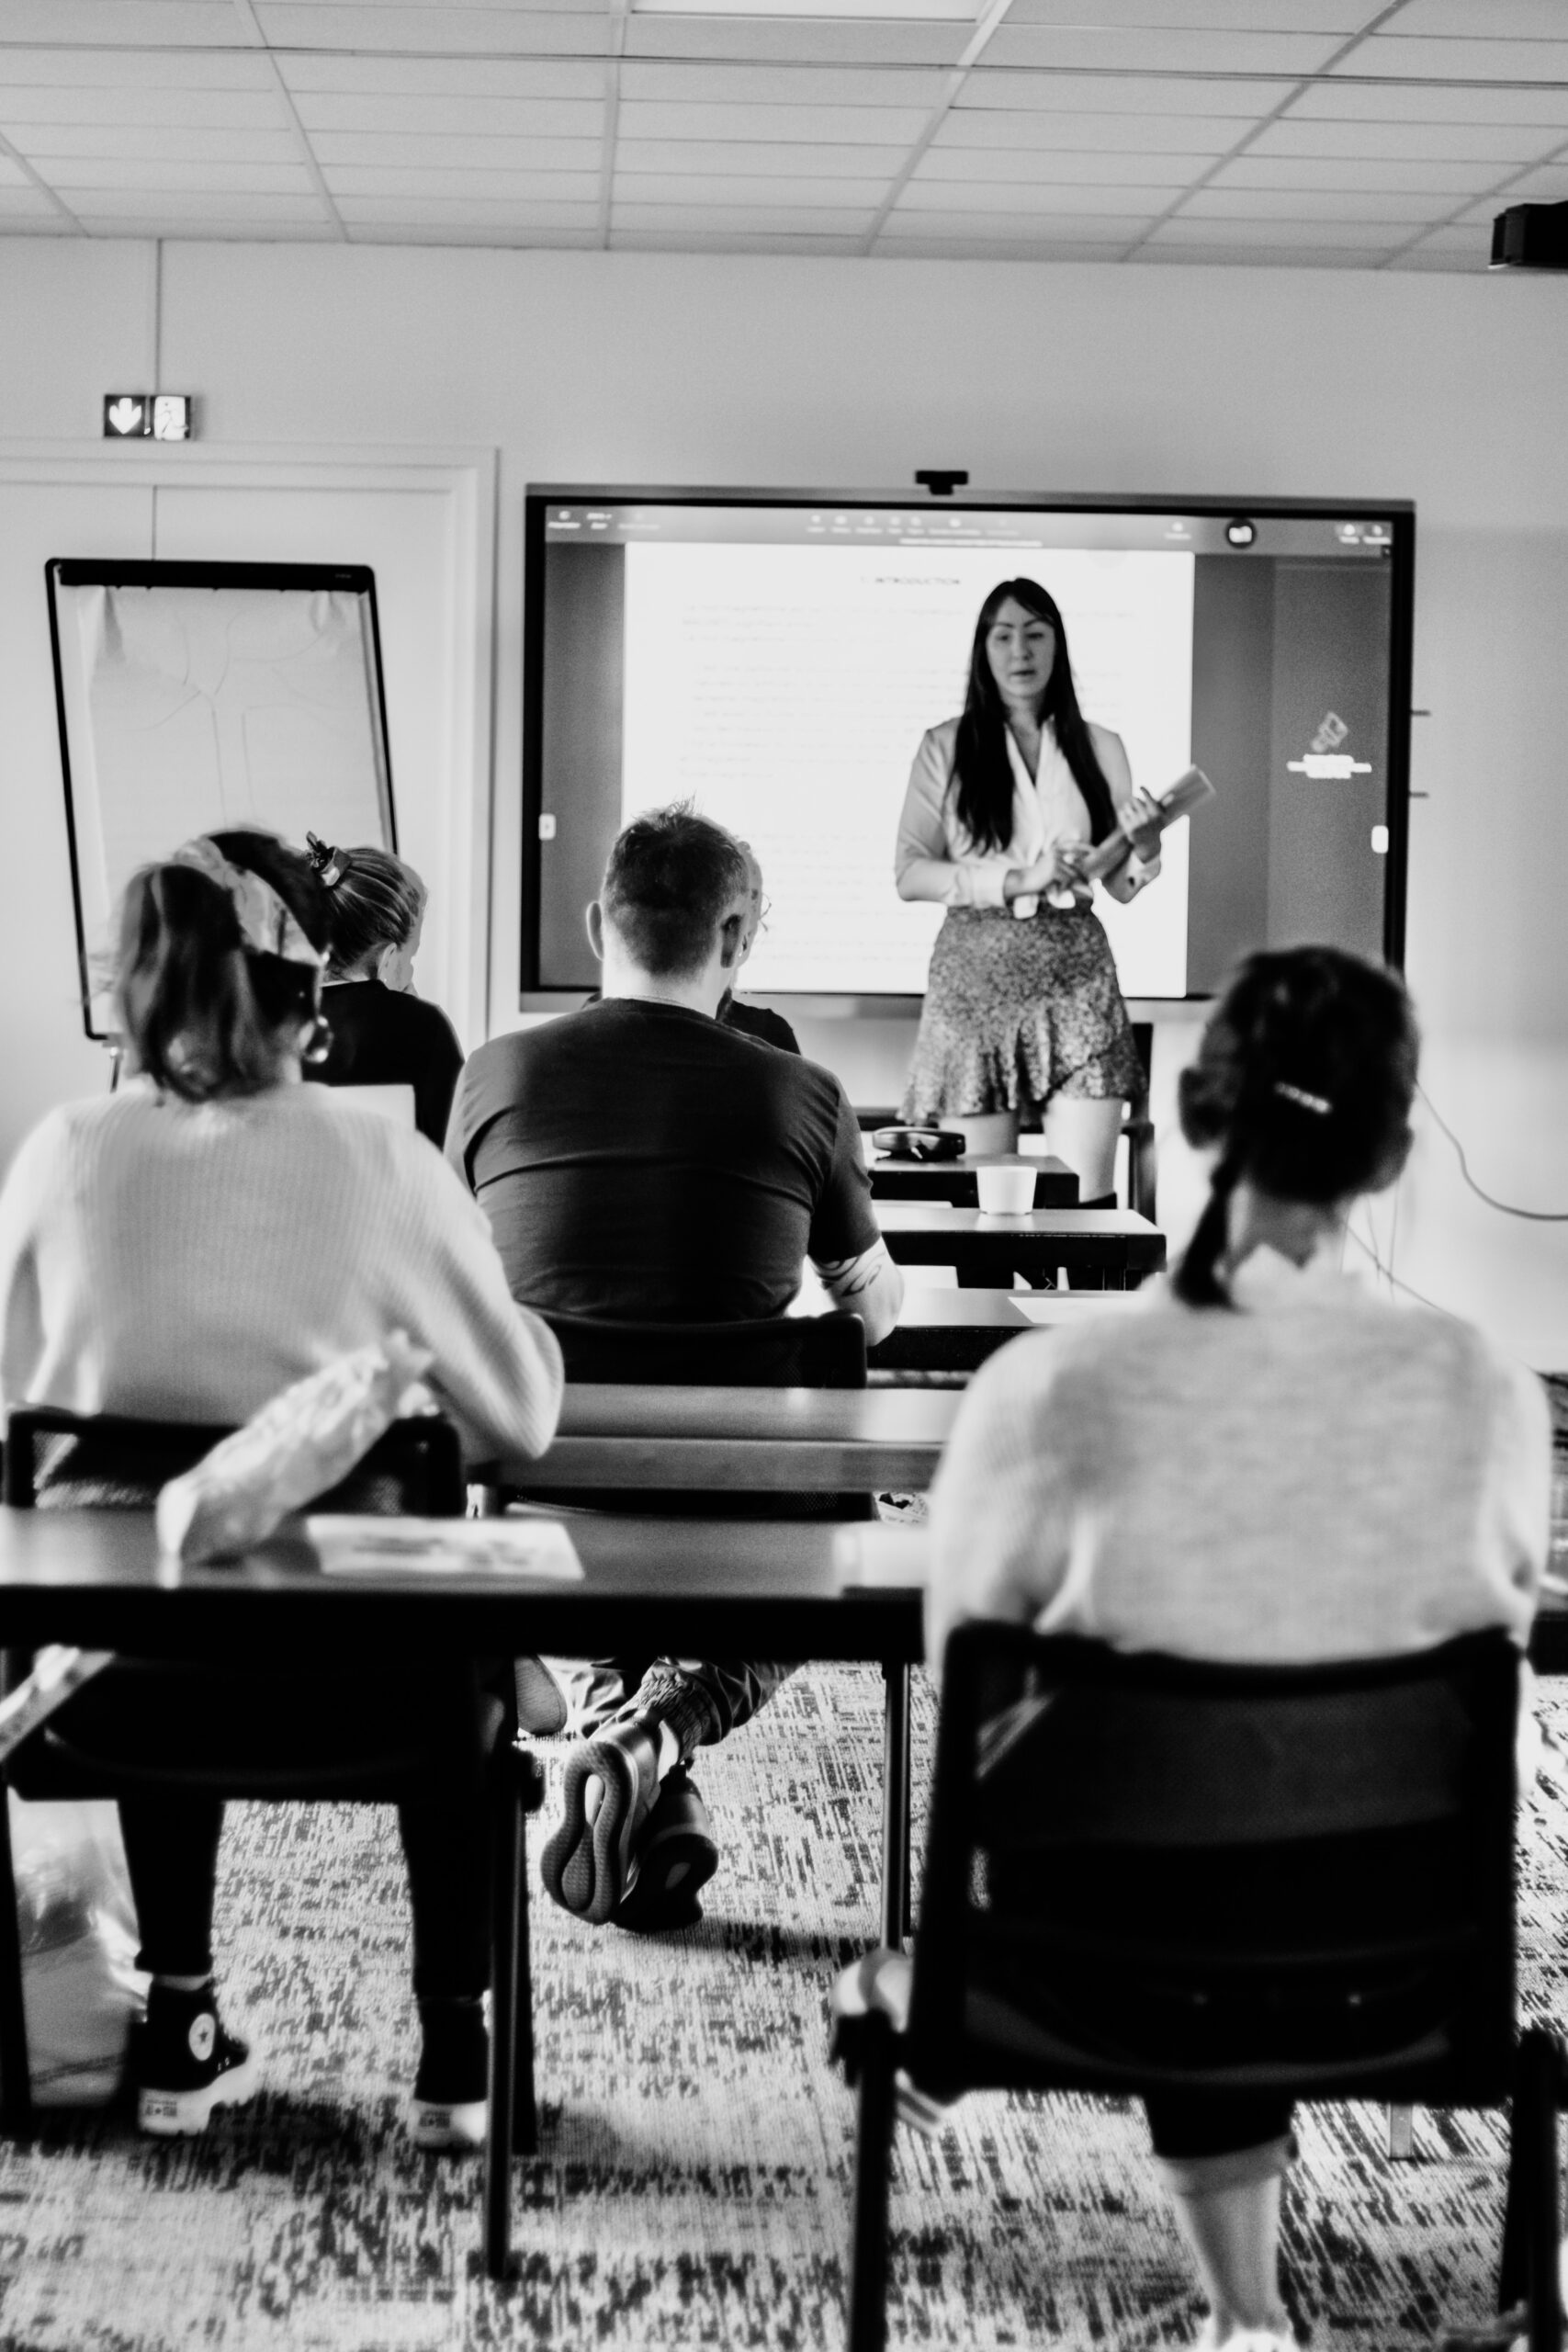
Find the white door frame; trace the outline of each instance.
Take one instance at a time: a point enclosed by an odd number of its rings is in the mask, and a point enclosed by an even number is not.
[[[435,493],[447,498],[453,531],[455,594],[448,654],[453,688],[447,719],[448,770],[455,786],[445,818],[450,913],[447,965],[440,992],[461,1035],[475,1040],[488,1035],[491,828],[493,783],[493,677],[497,451],[488,447],[373,447],[311,444],[99,443],[0,440],[0,481],[35,486],[310,490]],[[156,499],[150,557],[156,557]]]

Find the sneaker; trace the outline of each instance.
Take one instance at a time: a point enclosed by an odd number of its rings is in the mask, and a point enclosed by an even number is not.
[[[410,2106],[410,2132],[415,2146],[431,2151],[470,2151],[484,2147],[488,2124],[489,2041],[481,1999],[453,1998],[420,2002],[422,2052]]]
[[[152,2136],[193,2136],[203,2132],[217,2107],[243,2104],[255,2093],[260,2073],[250,2047],[223,2029],[210,1983],[197,1993],[182,1991],[154,1983],[150,1989],[145,2022],[137,2039],[132,2062],[139,2130]]]
[[[697,1894],[717,1870],[720,1855],[705,1804],[683,1766],[677,1766],[668,1774],[635,1845],[632,1877],[626,1893],[611,1915],[613,1924],[630,1932],[645,1934],[682,1930],[699,1923],[704,1914]]]
[[[544,1848],[540,1872],[546,1890],[559,1905],[596,1925],[607,1922],[630,1889],[635,1873],[633,1856],[637,1834],[652,1811],[659,1790],[659,1726],[651,1718],[636,1715],[608,1724],[592,1740],[576,1746],[566,1757],[562,1823]]]

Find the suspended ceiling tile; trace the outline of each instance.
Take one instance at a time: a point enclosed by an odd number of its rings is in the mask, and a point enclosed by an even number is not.
[[[1472,205],[1454,208],[1450,217],[1452,227],[1465,230],[1471,233],[1482,232],[1489,235],[1494,220],[1500,210],[1517,202],[1532,200],[1521,196],[1512,184],[1506,190]]]
[[[1479,236],[1473,225],[1460,227],[1446,225],[1428,232],[1410,251],[1427,251],[1458,256],[1481,253],[1484,259],[1489,254],[1489,236]],[[1510,275],[1499,272],[1498,285],[1525,282]]]
[[[1056,264],[1094,263],[1101,266],[1118,257],[1115,249],[1066,238],[1055,239],[999,240],[964,234],[945,239],[933,236],[922,229],[918,234],[894,230],[891,225],[878,237],[874,249],[877,258],[952,262],[1006,262],[1032,261]]]
[[[457,250],[479,247],[515,250],[596,250],[602,243],[596,217],[592,225],[571,230],[556,224],[544,231],[502,221],[465,223],[460,233],[452,227],[416,222],[355,220],[352,229],[352,243],[363,245],[442,247]]]
[[[739,205],[687,207],[615,201],[612,215],[612,232],[637,232],[683,238],[689,235],[744,234],[771,236],[784,234],[864,238],[870,232],[875,211],[874,205],[819,210]]]
[[[996,66],[1124,74],[1247,74],[1278,76],[1287,83],[1322,69],[1343,44],[1337,37],[1292,32],[1156,31],[1142,29],[1081,30],[1038,24],[1015,24],[1010,13],[987,48],[986,58]]]
[[[1043,152],[1067,153],[1177,154],[1212,159],[1229,151],[1248,126],[1234,117],[1180,116],[1167,121],[1148,115],[1042,113],[970,106],[956,107],[942,119],[933,148],[1037,148]]]
[[[35,184],[18,162],[8,155],[0,154],[0,191],[9,188],[20,188],[34,189]]]
[[[30,124],[11,129],[12,143],[41,165],[51,158],[88,157],[102,159],[179,160],[185,163],[298,163],[299,152],[297,135],[284,128],[274,131],[66,124]]]
[[[1517,126],[1483,124],[1472,128],[1457,124],[1307,121],[1290,117],[1265,127],[1250,152],[1256,154],[1398,159],[1475,160],[1496,163],[1500,168],[1540,161],[1543,144],[1542,133]]]
[[[943,101],[949,76],[925,69],[893,69],[879,73],[856,68],[707,63],[684,63],[628,60],[622,64],[620,86],[623,100],[784,106],[886,106],[918,110],[923,116]]]
[[[734,254],[738,253],[810,256],[854,256],[863,250],[863,235],[840,236],[819,233],[733,233],[694,232],[682,235],[677,245],[658,232],[616,228],[610,241],[615,251]]]
[[[177,193],[203,200],[209,196],[247,195],[310,196],[310,184],[299,154],[290,164],[200,162],[186,163],[170,159],[106,159],[73,157],[56,158],[44,176],[70,202],[74,190],[114,191],[155,191],[161,198]]]
[[[1409,230],[1383,221],[1258,221],[1195,218],[1184,212],[1159,224],[1151,242],[1193,246],[1275,247],[1288,249],[1315,246],[1371,252],[1388,250],[1406,241]]]
[[[1568,80],[1568,39],[1508,41],[1486,39],[1419,40],[1404,36],[1395,20],[1387,32],[1376,33],[1358,47],[1342,70],[1348,72],[1472,82]]]
[[[1484,162],[1447,159],[1393,160],[1365,156],[1325,159],[1269,155],[1251,150],[1223,165],[1213,184],[1217,187],[1307,190],[1359,189],[1459,197],[1489,187],[1500,167]]]
[[[6,44],[35,43],[58,46],[175,47],[237,48],[247,43],[239,15],[227,0],[6,0],[0,28]]]
[[[159,218],[182,223],[182,233],[195,233],[205,220],[252,219],[283,224],[292,221],[307,222],[326,218],[326,209],[313,195],[289,195],[250,191],[124,188],[97,188],[85,195],[80,207],[81,216]]]
[[[268,41],[280,47],[356,51],[521,56],[558,48],[581,50],[585,44],[585,21],[606,20],[606,9],[578,9],[571,0],[542,9],[440,6],[334,5],[333,0],[256,0],[257,16]]]
[[[604,99],[572,100],[456,97],[422,102],[412,98],[332,92],[303,95],[296,101],[301,121],[310,134],[331,130],[464,135],[597,137],[603,130]]]
[[[652,205],[717,209],[737,206],[747,209],[853,211],[869,215],[881,201],[889,178],[824,178],[818,181],[744,175],[723,177],[694,174],[685,176],[629,172],[617,164],[614,186],[615,206]]]
[[[541,202],[597,203],[600,184],[598,170],[558,173],[449,169],[434,170],[344,167],[325,167],[322,174],[336,202],[363,197],[400,200],[406,211],[418,212],[431,203],[453,198],[503,203],[523,209]]]
[[[1150,243],[1140,246],[1129,258],[1139,265],[1252,268],[1256,270],[1326,269],[1363,273],[1393,266],[1393,254],[1371,252],[1358,246],[1338,246],[1327,243],[1295,247],[1284,245],[1216,245],[1202,247]]]
[[[1288,6],[1269,7],[1264,0],[1012,0],[1008,22],[1032,22],[1077,28],[1192,30],[1213,33],[1255,33],[1262,17],[1272,17],[1274,31],[1338,35],[1341,40],[1360,30],[1374,11],[1374,0],[1288,0]]]
[[[1407,0],[1396,22],[1401,30],[1414,36],[1465,36],[1474,34],[1482,25],[1494,39],[1560,39],[1563,17],[1562,0],[1486,0],[1480,9],[1476,0]]]
[[[265,59],[255,51],[197,51],[71,49],[11,46],[10,15],[0,16],[0,86],[8,91],[33,85],[82,88],[96,85],[123,89],[144,87],[220,89],[272,89],[272,75]]]
[[[1048,210],[999,209],[933,211],[900,202],[888,223],[929,236],[976,236],[999,242],[1034,241],[1057,235],[1076,243],[1098,245],[1102,253],[1122,247],[1149,232],[1154,215],[1134,211],[1120,216],[1055,213]]]
[[[521,60],[368,57],[295,52],[278,55],[276,61],[291,92],[341,92],[419,98],[473,96],[498,98],[566,98],[596,96],[603,92],[604,67],[602,58]]]
[[[1083,188],[1027,183],[1009,185],[988,181],[971,183],[922,180],[918,175],[904,187],[897,207],[900,213],[951,210],[956,213],[1017,211],[1021,214],[1147,220],[1162,213],[1185,192],[1180,186],[1161,189],[1113,187]]]
[[[1509,184],[1506,194],[1506,203],[1568,201],[1568,158],[1560,163],[1529,172]]]
[[[619,173],[742,175],[761,174],[812,178],[821,175],[886,180],[900,166],[901,152],[886,146],[849,143],[807,143],[664,141],[621,137],[615,152]]]
[[[602,157],[601,139],[468,137],[335,132],[322,133],[312,140],[312,149],[321,166],[391,166],[427,169],[443,168],[524,171],[598,170]]]
[[[693,17],[632,14],[627,23],[626,55],[644,59],[675,59],[906,67],[948,65],[955,62],[974,27],[965,23]]]
[[[928,119],[923,113],[892,107],[822,107],[811,109],[719,105],[696,106],[623,101],[619,110],[619,130],[626,137],[797,141],[805,135],[816,135],[828,141],[880,144],[907,149],[919,135]]]
[[[336,207],[345,224],[400,222],[457,229],[471,225],[526,229],[535,233],[553,229],[592,228],[597,220],[597,203],[533,201],[524,204],[458,198],[422,199],[416,206],[404,198],[344,197]]]
[[[0,88],[0,127],[28,122],[240,128],[254,130],[276,129],[284,119],[275,85],[255,92],[223,89],[202,92],[183,88],[164,89],[140,87],[119,90],[96,85],[80,89],[65,85]]]
[[[1043,113],[1081,111],[1106,114],[1152,114],[1168,119],[1184,114],[1217,116],[1251,121],[1270,111],[1293,85],[1292,78],[1274,80],[1029,73],[998,69],[983,58],[965,81],[956,103],[960,109],[985,107]]]
[[[1187,186],[1209,166],[1212,156],[1158,154],[1056,153],[1044,149],[932,145],[920,159],[916,176],[924,181],[1004,180],[1022,183],[1076,185],[1086,188],[1113,185],[1152,188]]]
[[[1317,81],[1288,107],[1286,119],[1311,118],[1348,120],[1485,124],[1562,125],[1568,136],[1568,89],[1545,87],[1474,86],[1450,82],[1423,85],[1382,79],[1359,83],[1337,76]]]
[[[1453,209],[1453,198],[1360,191],[1330,192],[1300,190],[1272,191],[1257,188],[1226,188],[1210,185],[1195,192],[1183,206],[1183,217],[1221,219],[1228,220],[1321,222],[1352,220],[1416,226],[1446,217]]]

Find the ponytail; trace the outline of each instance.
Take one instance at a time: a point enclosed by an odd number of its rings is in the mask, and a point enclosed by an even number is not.
[[[1179,1096],[1183,1134],[1195,1147],[1219,1147],[1209,1200],[1171,1282],[1174,1294],[1193,1307],[1231,1304],[1219,1269],[1227,1247],[1229,1197],[1243,1178],[1276,1200],[1323,1206],[1346,1200],[1388,1179],[1384,1171],[1406,1140],[1418,1058],[1418,1035],[1409,998],[1396,974],[1330,947],[1303,947],[1252,956],[1240,967],[1206,1028],[1197,1057],[1180,1076]]]

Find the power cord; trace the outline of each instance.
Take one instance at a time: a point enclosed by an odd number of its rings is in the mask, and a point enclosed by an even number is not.
[[[1482,1201],[1498,1212],[1527,1221],[1568,1223],[1568,1212],[1543,1212],[1526,1208],[1499,1200],[1481,1187],[1471,1174],[1464,1149],[1458,1136],[1439,1114],[1424,1089],[1417,1083],[1416,1091],[1438,1127],[1455,1149],[1463,1181]]]

